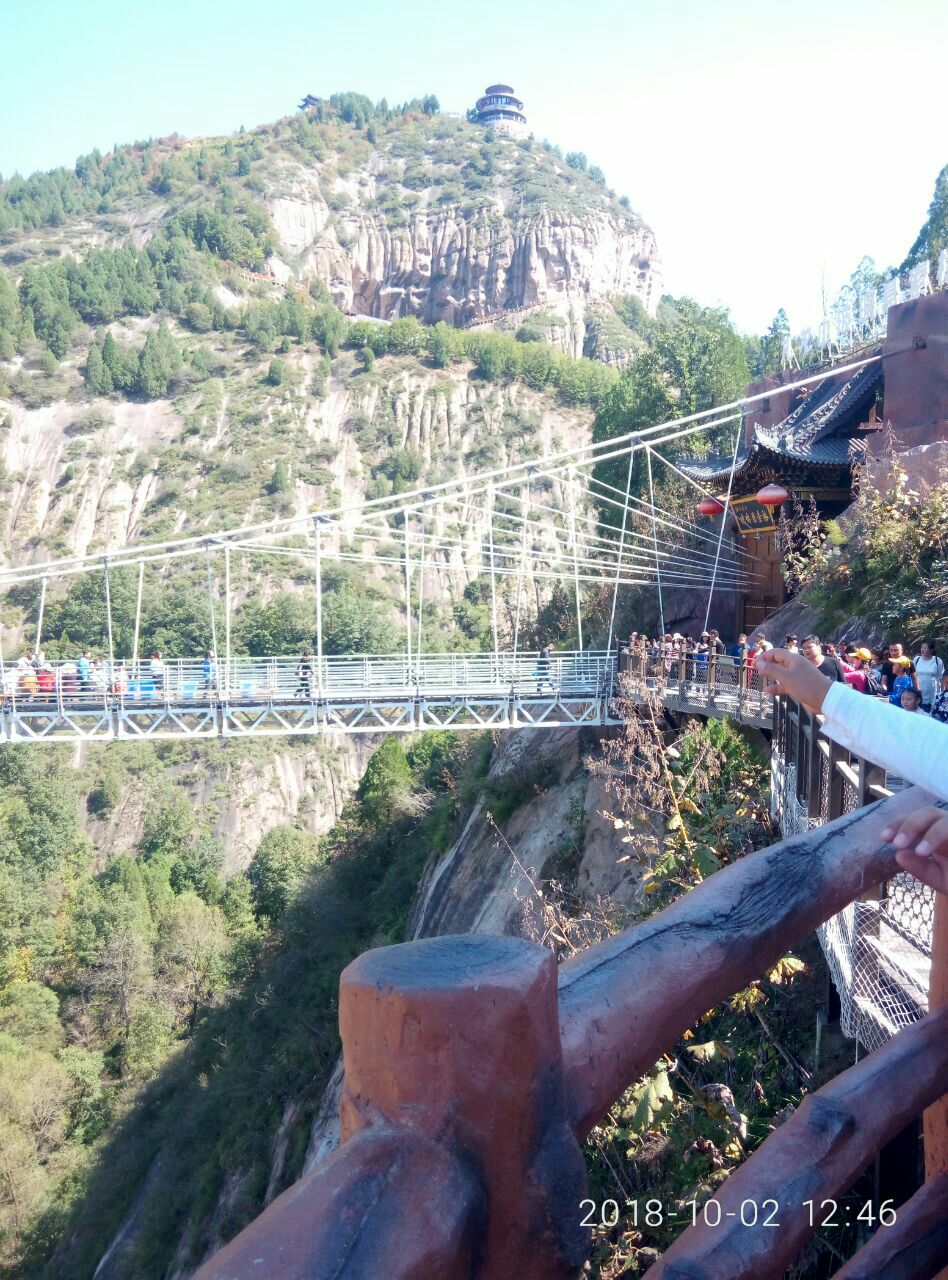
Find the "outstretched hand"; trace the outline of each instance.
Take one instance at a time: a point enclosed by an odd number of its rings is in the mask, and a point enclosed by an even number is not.
[[[768,683],[767,692],[786,695],[796,700],[812,713],[819,713],[833,681],[824,676],[806,657],[776,648],[754,656],[754,666]]]
[[[916,811],[897,824],[885,828],[881,834],[882,838],[895,846],[897,863],[907,872],[940,893],[948,893],[948,811],[934,806],[927,806]]]

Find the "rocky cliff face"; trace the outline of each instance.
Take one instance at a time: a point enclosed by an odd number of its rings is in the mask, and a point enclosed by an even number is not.
[[[468,932],[536,936],[533,907],[537,882],[563,873],[560,866],[569,866],[577,889],[591,900],[607,896],[615,906],[631,908],[642,899],[638,864],[627,856],[630,851],[605,814],[611,808],[605,778],[589,770],[583,751],[596,750],[596,733],[564,729],[549,731],[528,730],[507,737],[495,756],[489,776],[493,783],[524,770],[545,769],[552,784],[519,806],[499,828],[491,818],[492,801],[484,794],[476,802],[461,833],[450,849],[432,865],[418,892],[405,935],[410,939]],[[328,1083],[312,1127],[304,1172],[329,1154],[338,1146],[338,1115],[343,1073],[341,1061]]]
[[[652,311],[661,292],[660,266],[653,232],[637,220],[594,209],[584,215],[545,211],[523,220],[492,208],[465,215],[456,209],[419,212],[406,225],[391,227],[384,216],[351,211],[333,218],[317,183],[302,171],[296,174],[296,193],[271,199],[270,211],[278,233],[300,276],[324,280],[338,305],[352,313],[387,319],[413,314],[428,323],[440,321],[465,326],[533,307],[550,307],[568,320],[570,354],[581,356],[585,334],[584,314],[591,301],[612,295],[635,294]],[[282,262],[272,264],[276,273],[287,270]]]
[[[388,319],[411,314],[425,321],[469,326],[533,308],[545,308],[562,318],[569,354],[583,354],[587,307],[612,297],[634,294],[653,313],[662,291],[661,265],[653,232],[627,204],[589,176],[566,165],[555,148],[533,141],[490,138],[482,129],[444,118],[379,136],[371,148],[348,136],[301,162],[282,154],[269,164],[265,198],[280,244],[268,267],[279,280],[315,278],[324,281],[338,305],[351,313]]]
[[[275,513],[265,489],[277,457],[285,459],[292,489],[284,498],[284,515],[365,499],[379,464],[392,449],[417,455],[426,481],[458,477],[589,442],[589,411],[562,406],[520,384],[489,384],[471,379],[465,369],[431,370],[414,361],[387,362],[371,375],[360,375],[353,355],[342,353],[318,400],[306,394],[316,357],[301,351],[292,363],[300,382],[276,400],[256,378],[232,379],[174,401],[141,402],[89,399],[81,406],[66,400],[31,410],[18,401],[0,399],[0,472],[4,480],[0,525],[0,562],[21,563],[51,555],[110,551],[156,535],[157,531],[205,528],[215,530],[229,523],[236,466],[244,482],[249,457],[261,453],[259,484],[242,492],[239,517],[249,522]],[[473,512],[468,531],[475,545],[487,517]]]

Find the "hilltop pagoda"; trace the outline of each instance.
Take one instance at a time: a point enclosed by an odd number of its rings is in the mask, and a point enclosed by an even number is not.
[[[476,101],[475,112],[477,122],[496,131],[513,136],[521,136],[526,130],[526,117],[523,110],[525,103],[516,97],[511,86],[503,84],[495,84],[487,87],[483,96]]]

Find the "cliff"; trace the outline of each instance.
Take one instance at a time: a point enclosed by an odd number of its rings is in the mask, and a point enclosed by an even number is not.
[[[277,277],[324,280],[337,304],[350,313],[388,319],[411,313],[426,321],[466,326],[530,308],[547,308],[562,315],[568,332],[568,352],[583,354],[588,306],[612,297],[634,295],[653,313],[662,291],[661,265],[653,232],[638,215],[585,173],[568,167],[555,149],[529,138],[520,142],[484,134],[485,130],[458,120],[438,118],[379,132],[373,146],[320,128],[320,145],[304,164],[280,154],[268,167],[265,199],[280,243],[268,266]]]
[[[587,333],[586,316],[590,303],[614,295],[634,294],[653,310],[662,288],[654,235],[644,224],[596,210],[586,215],[541,212],[527,219],[513,219],[506,211],[482,210],[466,217],[457,209],[415,213],[404,226],[390,227],[383,214],[372,217],[353,210],[332,220],[317,183],[301,174],[299,195],[269,201],[273,221],[288,258],[295,257],[299,277],[323,279],[337,304],[351,314],[393,319],[410,313],[429,323],[443,321],[456,326],[467,326],[533,308],[552,308],[563,316],[567,352],[582,356]],[[271,269],[287,276],[283,262],[271,260]]]

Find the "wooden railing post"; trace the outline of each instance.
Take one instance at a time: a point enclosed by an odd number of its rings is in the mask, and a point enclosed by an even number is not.
[[[849,752],[830,739],[829,748],[828,767],[829,771],[828,782],[828,799],[827,820],[831,821],[842,815],[844,803],[844,776],[837,766],[841,763],[846,763],[849,759]]]
[[[340,984],[340,1027],[346,1067],[339,1128],[342,1142],[385,1121],[460,1151],[479,1174],[487,1213],[480,1238],[478,1280],[572,1280],[587,1254],[588,1240],[575,1211],[586,1187],[585,1163],[568,1118],[557,1004],[557,966],[553,953],[526,940],[507,936],[457,935],[374,949],[358,957],[343,973]]]

